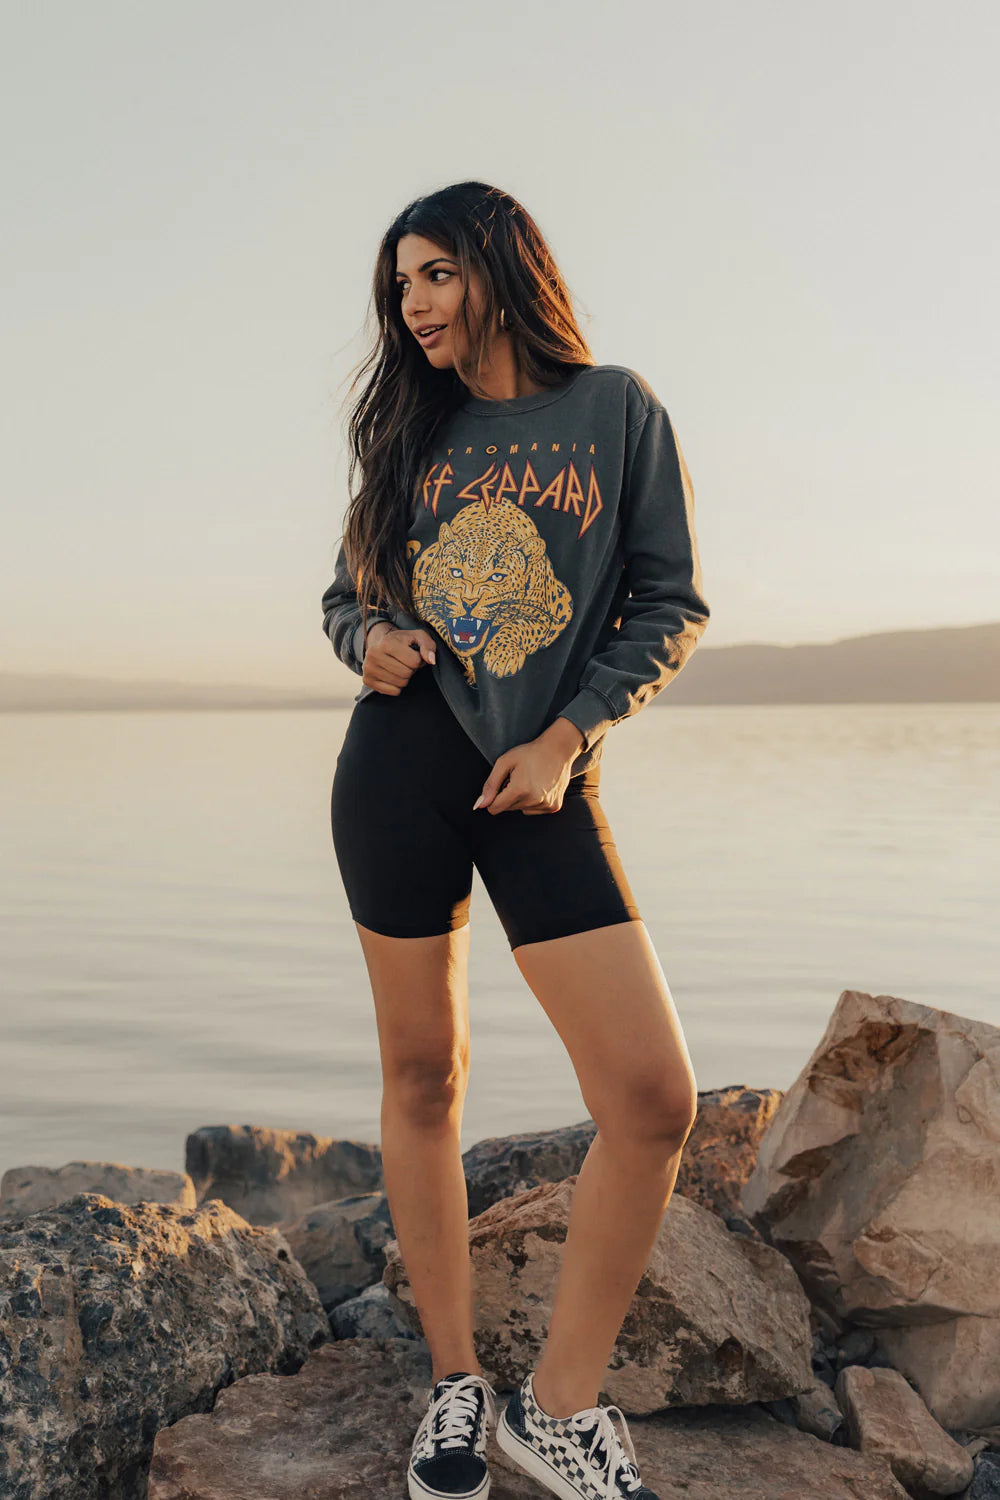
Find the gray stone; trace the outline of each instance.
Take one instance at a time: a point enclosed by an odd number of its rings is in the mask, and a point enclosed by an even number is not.
[[[796,1394],[791,1399],[795,1412],[796,1424],[800,1429],[830,1443],[843,1427],[843,1415],[835,1395],[825,1383],[819,1382],[808,1391]]]
[[[1000,1454],[990,1452],[980,1453],[974,1462],[974,1477],[967,1493],[961,1500],[1000,1500]]]
[[[338,1305],[330,1314],[330,1324],[334,1337],[340,1339],[359,1337],[381,1339],[403,1338],[415,1340],[419,1337],[411,1328],[400,1303],[383,1283],[379,1282],[355,1297]]]
[[[158,1427],[211,1406],[218,1390],[252,1371],[296,1369],[310,1348],[329,1336],[327,1322],[313,1287],[277,1231],[253,1228],[218,1201],[191,1211],[150,1203],[126,1206],[96,1194],[83,1194],[0,1226],[0,1467],[4,1500],[142,1500],[153,1437]]]
[[[380,1265],[373,1264],[359,1245],[356,1229],[359,1220],[370,1226],[373,1213],[384,1200],[382,1194],[362,1194],[315,1206],[285,1228],[284,1232],[293,1253],[317,1288],[327,1314],[380,1279],[385,1257],[379,1255]]]

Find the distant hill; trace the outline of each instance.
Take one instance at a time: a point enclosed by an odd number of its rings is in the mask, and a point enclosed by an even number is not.
[[[700,646],[680,675],[651,705],[688,704],[873,703],[906,702],[1000,702],[1000,623],[862,635],[824,644]],[[46,675],[0,673],[0,712],[130,710],[192,710],[324,708],[350,706],[361,685],[319,693],[237,684],[193,684],[167,680],[129,681],[58,674]]]
[[[957,702],[1000,701],[1000,622],[981,625],[869,634],[821,644],[778,645],[750,644],[713,648],[702,644],[678,677],[661,695],[661,700],[687,704]]]

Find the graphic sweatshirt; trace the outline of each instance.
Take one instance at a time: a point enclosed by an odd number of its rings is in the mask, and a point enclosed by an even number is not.
[[[403,628],[426,628],[437,640],[436,661],[415,668],[434,673],[449,707],[488,761],[534,738],[561,716],[571,721],[585,738],[570,771],[577,776],[600,758],[606,730],[648,704],[685,665],[709,620],[694,527],[692,484],[667,412],[646,381],[627,367],[604,364],[574,372],[566,384],[506,401],[469,397],[441,429],[426,463],[407,543],[414,614],[370,611],[363,623],[342,543],[322,604],[324,629],[341,661],[361,674],[366,631],[381,618]],[[377,690],[364,685],[355,703]]]

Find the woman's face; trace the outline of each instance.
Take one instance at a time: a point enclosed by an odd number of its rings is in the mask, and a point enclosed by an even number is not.
[[[398,241],[396,253],[396,284],[400,297],[401,314],[410,334],[425,351],[429,363],[440,369],[453,368],[456,352],[466,354],[463,330],[456,324],[456,314],[464,290],[458,262],[437,243],[415,234],[406,234]],[[474,325],[482,304],[482,284],[478,274],[472,271],[468,295],[471,319]],[[421,330],[435,328],[440,330],[423,336]]]

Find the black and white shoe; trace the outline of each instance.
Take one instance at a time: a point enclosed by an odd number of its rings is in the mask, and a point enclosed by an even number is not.
[[[564,1418],[551,1417],[540,1408],[533,1395],[533,1370],[525,1377],[497,1423],[496,1439],[499,1446],[522,1470],[563,1500],[658,1500],[657,1495],[642,1483],[630,1434],[620,1408],[613,1406],[588,1408]],[[621,1420],[622,1438],[614,1424],[614,1414]]]
[[[414,1437],[407,1475],[410,1500],[484,1500],[489,1493],[490,1481],[486,1458],[489,1422],[496,1419],[495,1394],[491,1385],[483,1376],[462,1372],[455,1372],[439,1380],[430,1391],[428,1405]]]

